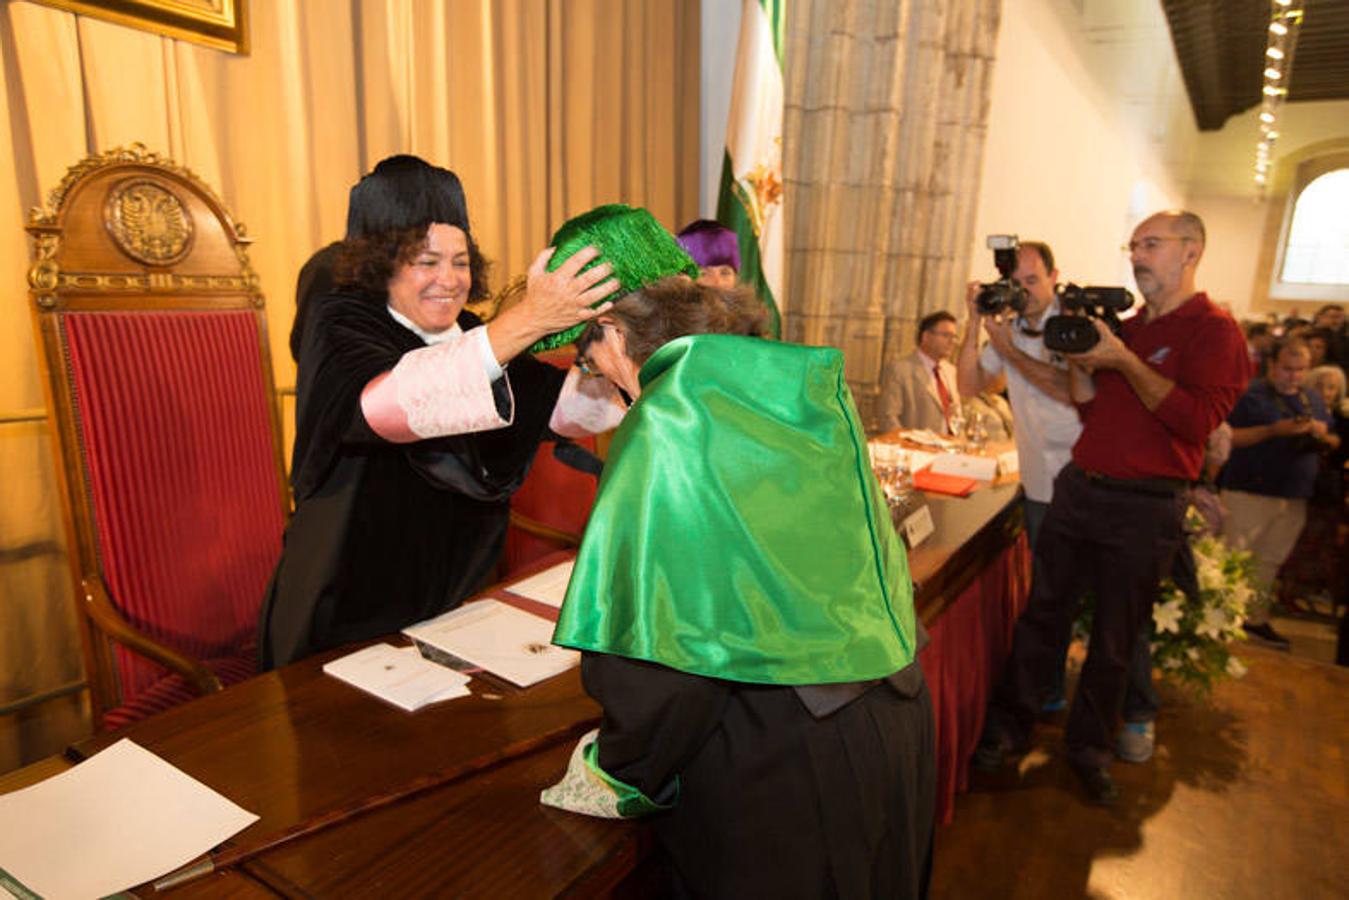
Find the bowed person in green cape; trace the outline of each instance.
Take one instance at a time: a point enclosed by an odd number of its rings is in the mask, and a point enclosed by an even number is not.
[[[617,274],[632,267],[649,273],[579,335],[578,365],[611,381],[635,401],[615,436],[553,640],[581,651],[584,688],[605,709],[601,727],[580,741],[563,780],[543,793],[544,804],[609,818],[649,815],[679,896],[905,898],[925,895],[935,803],[935,764],[931,702],[916,657],[922,632],[915,617],[907,561],[874,478],[838,350],[764,341],[756,304],[737,293],[693,283],[672,237],[642,210],[607,206],[580,218],[581,239],[566,225],[554,241],[563,257],[566,239],[596,245]]]

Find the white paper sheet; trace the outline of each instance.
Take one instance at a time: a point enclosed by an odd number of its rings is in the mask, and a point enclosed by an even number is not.
[[[468,695],[468,677],[422,657],[415,647],[396,648],[386,643],[379,643],[331,661],[323,666],[324,672],[376,697],[411,712],[431,703]]]
[[[122,740],[73,768],[30,787],[0,797],[0,866],[27,888],[49,900],[103,897],[160,877],[197,858],[259,818],[128,739]]]
[[[909,441],[923,446],[934,447],[944,451],[956,449],[958,445],[953,441],[945,437],[938,435],[930,430],[924,429],[920,430],[907,430],[901,431],[901,436]]]
[[[915,450],[908,450],[908,465],[910,473],[919,471],[927,466],[936,458],[937,454],[930,453],[925,451]]]
[[[472,663],[519,686],[529,686],[579,664],[580,654],[551,644],[554,623],[495,600],[489,599],[470,603],[436,618],[404,629],[404,634],[444,652]]]
[[[937,474],[956,476],[991,482],[997,475],[997,460],[989,457],[958,453],[943,453],[931,461],[931,471]]]
[[[561,607],[572,572],[575,560],[568,560],[506,587],[507,590],[514,594],[536,600],[556,608]]]

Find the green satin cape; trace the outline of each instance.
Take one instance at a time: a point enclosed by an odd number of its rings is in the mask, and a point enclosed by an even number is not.
[[[887,676],[913,662],[916,628],[906,556],[870,467],[866,443],[844,376],[840,351],[725,335],[699,335],[677,339],[659,349],[640,370],[641,394],[615,436],[553,639],[561,645],[651,661],[694,674],[742,682],[783,685],[848,682]]]

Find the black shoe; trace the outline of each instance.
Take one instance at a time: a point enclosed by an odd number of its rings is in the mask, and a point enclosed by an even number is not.
[[[1090,801],[1096,805],[1111,807],[1115,805],[1119,796],[1118,788],[1106,767],[1080,765],[1073,764],[1071,768],[1081,781]]]
[[[1273,648],[1286,651],[1290,649],[1291,642],[1267,623],[1257,624],[1243,623],[1242,627],[1249,636]]]
[[[1027,745],[1019,744],[1004,736],[981,738],[970,759],[971,769],[986,773],[993,773],[1002,769],[1006,763],[1009,756],[1023,755],[1030,749]]]

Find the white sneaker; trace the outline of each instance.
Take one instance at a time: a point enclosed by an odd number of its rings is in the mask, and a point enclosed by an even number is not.
[[[1126,722],[1119,733],[1117,740],[1116,755],[1122,760],[1133,763],[1145,763],[1153,756],[1155,741],[1155,726],[1152,721],[1147,722]]]

